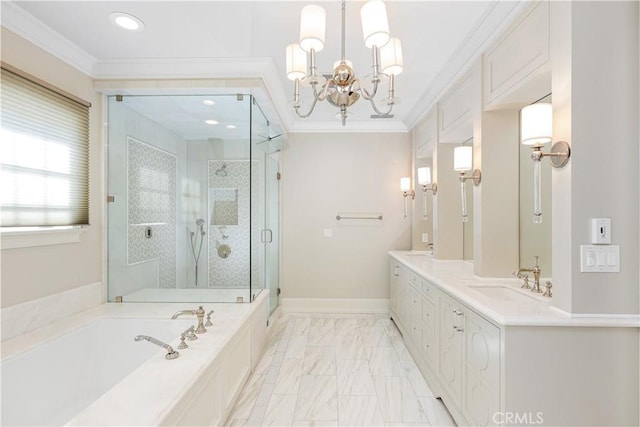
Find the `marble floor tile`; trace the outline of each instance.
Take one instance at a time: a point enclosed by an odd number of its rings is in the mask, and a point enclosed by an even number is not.
[[[361,336],[336,336],[336,359],[341,360],[368,360],[369,356],[367,349],[364,345]]]
[[[311,318],[297,318],[293,320],[291,328],[291,336],[300,336],[308,334],[311,322]]]
[[[375,324],[374,326],[361,328],[361,335],[363,338],[363,342],[366,347],[391,347],[391,342],[385,330],[381,325]]]
[[[405,370],[407,378],[409,381],[414,391],[419,398],[430,398],[435,397],[431,389],[428,385],[422,374],[417,367],[415,367],[409,370]]]
[[[266,377],[266,375],[252,375],[248,380],[245,386],[241,392],[228,418],[231,419],[241,419],[248,420]]]
[[[302,370],[304,375],[329,375],[336,376],[335,347],[314,347],[308,346],[305,353]]]
[[[369,371],[369,365],[367,360],[337,360],[337,367],[338,395],[343,396],[347,395],[352,396],[376,396],[375,388],[372,377]]]
[[[359,334],[358,325],[357,319],[353,318],[340,318],[335,320],[335,336],[356,336]]]
[[[297,396],[295,395],[283,395],[273,394],[270,401],[263,419],[262,422],[262,426],[288,426],[292,424],[296,404]]]
[[[289,339],[285,354],[285,359],[304,359],[308,338],[305,334],[304,336],[293,336]]]
[[[404,376],[405,372],[401,365],[396,353],[392,347],[373,347],[369,359],[370,371],[373,376],[392,376],[397,377]]]
[[[383,421],[376,397],[354,396],[346,396],[340,398],[338,411],[339,415],[339,426],[351,427],[354,426],[381,426]]]
[[[395,326],[387,316],[375,315],[286,315],[280,319],[269,339],[266,350],[258,363],[256,373],[249,378],[225,424],[231,426],[263,426],[267,425],[290,426],[416,426],[436,425],[455,426],[454,422],[441,401],[435,398],[412,358]]]
[[[274,391],[275,394],[291,394],[295,395],[298,393],[300,378],[302,374],[303,359],[285,359],[281,367],[280,368],[278,376],[276,380]]]
[[[434,398],[419,398],[420,403],[426,414],[431,424],[435,426],[448,426],[455,427],[456,423],[451,416],[446,407],[440,399]]]
[[[428,423],[429,419],[421,403],[412,388],[406,377],[374,377],[374,382],[379,403],[381,407],[381,412],[385,422],[419,422]]]
[[[319,376],[305,375],[301,377],[299,390],[294,417],[295,420],[337,420],[338,406],[337,385],[336,376]]]

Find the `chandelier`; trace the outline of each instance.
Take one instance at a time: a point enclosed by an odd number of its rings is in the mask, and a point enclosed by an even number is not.
[[[293,109],[300,118],[307,118],[312,114],[318,101],[327,101],[340,109],[339,116],[344,127],[348,116],[347,109],[361,97],[369,101],[376,114],[371,117],[390,118],[393,107],[399,100],[395,96],[395,76],[401,73],[403,69],[401,45],[398,39],[390,38],[385,4],[380,0],[370,0],[360,9],[365,46],[372,51],[372,72],[362,80],[356,77],[351,61],[347,60],[345,53],[345,23],[346,1],[342,0],[341,59],[334,63],[333,72],[329,75],[318,75],[316,64],[316,53],[324,49],[326,14],[325,9],[317,5],[306,5],[301,12],[299,44],[288,45],[286,49],[286,67],[287,77],[294,82]],[[307,112],[301,112],[300,86],[310,87],[313,94],[313,100]],[[375,98],[384,79],[388,80],[388,93],[386,98],[381,101],[382,107],[377,106]]]

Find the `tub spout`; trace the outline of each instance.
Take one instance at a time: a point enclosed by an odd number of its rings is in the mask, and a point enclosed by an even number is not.
[[[165,358],[170,360],[175,359],[179,356],[179,352],[175,351],[171,346],[165,343],[150,336],[144,335],[137,335],[133,340],[138,341],[144,340],[164,348],[167,350],[167,355],[166,353]]]
[[[184,314],[193,315],[197,316],[198,323],[195,330],[195,334],[202,334],[207,332],[205,327],[204,322],[205,311],[201,305],[197,310],[182,310],[177,312],[173,315],[171,319],[173,320]]]

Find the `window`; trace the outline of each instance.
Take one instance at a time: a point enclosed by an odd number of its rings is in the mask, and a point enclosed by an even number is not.
[[[79,101],[34,79],[24,77],[3,66],[1,70],[0,173],[0,223],[3,230],[25,227],[78,226],[89,224],[89,103]]]

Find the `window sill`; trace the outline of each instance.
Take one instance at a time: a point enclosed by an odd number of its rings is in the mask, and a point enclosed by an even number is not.
[[[38,229],[3,231],[0,232],[0,246],[2,250],[30,247],[54,245],[66,244],[79,242],[81,234],[89,228],[85,227],[43,228]]]

